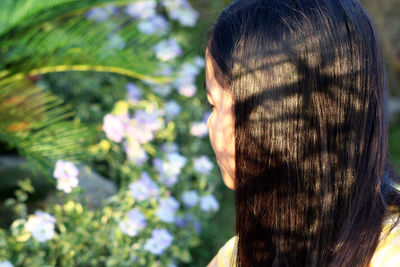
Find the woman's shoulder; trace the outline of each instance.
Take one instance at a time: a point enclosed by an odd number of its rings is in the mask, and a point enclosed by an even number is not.
[[[398,214],[393,214],[386,218],[384,222],[383,227],[381,234],[381,239],[379,244],[375,252],[371,261],[370,267],[391,267],[398,266],[400,261],[400,223],[399,223],[388,233],[393,226],[396,222]],[[235,266],[236,257],[237,241],[237,236],[235,235],[226,242],[219,250],[216,257],[217,266],[222,267],[228,267]]]
[[[217,262],[219,267],[224,266],[224,267],[235,266],[236,253],[237,245],[237,236],[235,235],[226,242],[223,247],[220,248],[217,254]]]
[[[389,267],[394,266],[398,266],[400,262],[400,221],[393,229],[393,227],[397,220],[399,215],[398,213],[394,213],[387,217],[384,221],[379,243],[371,260],[370,267],[376,267],[387,266]]]

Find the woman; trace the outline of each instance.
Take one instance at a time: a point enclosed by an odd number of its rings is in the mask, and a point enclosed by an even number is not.
[[[206,87],[208,100],[213,107],[213,112],[208,121],[210,139],[226,186],[235,190],[236,222],[236,235],[222,248],[209,266],[400,266],[400,194],[393,181],[399,178],[388,160],[388,132],[386,87],[381,52],[375,30],[369,17],[357,0],[236,0],[224,10],[213,27],[206,53]]]

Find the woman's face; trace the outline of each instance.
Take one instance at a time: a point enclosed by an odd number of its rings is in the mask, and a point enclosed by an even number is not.
[[[210,56],[207,49],[206,51],[206,84],[207,98],[209,102],[213,107],[212,112],[207,122],[210,140],[212,147],[216,155],[216,159],[222,174],[223,180],[226,186],[234,191],[235,158],[234,120],[233,105],[233,100],[231,95],[219,85],[215,78]]]

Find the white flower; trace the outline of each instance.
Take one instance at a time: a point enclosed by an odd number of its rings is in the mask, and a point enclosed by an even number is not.
[[[137,165],[142,165],[147,161],[148,157],[147,153],[146,152],[142,146],[137,142],[133,140],[134,141],[126,142],[124,144],[124,148],[127,155],[127,157],[128,161],[133,162]]]
[[[118,143],[122,141],[126,134],[125,131],[125,125],[122,117],[118,116],[115,116],[111,114],[107,114],[104,118],[103,121],[103,125],[102,129],[106,134],[109,139],[113,141]]]
[[[200,206],[201,210],[206,211],[217,211],[219,208],[219,204],[218,202],[212,194],[200,197]]]
[[[74,188],[78,186],[79,180],[75,177],[70,177],[72,178],[64,179],[57,179],[57,184],[56,188],[65,192],[65,193],[69,193],[73,190],[71,189]]]
[[[191,207],[195,206],[198,202],[199,201],[199,197],[197,192],[193,190],[188,190],[190,191],[185,191],[182,195],[182,199],[184,203],[187,207]]]
[[[71,189],[78,186],[79,181],[77,177],[79,173],[79,172],[76,166],[71,162],[67,162],[62,160],[58,160],[56,163],[55,169],[53,173],[53,175],[57,180],[57,189],[60,190],[64,191],[65,193],[69,193],[73,190]]]
[[[202,121],[200,122],[193,122],[191,127],[190,129],[190,133],[195,136],[201,138],[207,135],[208,133],[208,128],[206,122]]]
[[[194,59],[194,64],[199,67],[202,68],[206,67],[205,66],[205,61],[204,57],[196,56]]]
[[[68,162],[63,160],[58,160],[56,163],[54,173],[53,171],[53,176],[58,179],[67,179],[73,177],[77,177],[79,173],[79,172],[77,168],[72,162]]]
[[[131,143],[145,144],[153,140],[154,139],[154,135],[152,131],[143,126],[139,125],[129,125],[127,128],[127,136]]]
[[[12,263],[8,261],[0,261],[0,267],[14,267]]]
[[[207,156],[200,156],[202,157],[195,158],[194,161],[193,166],[194,164],[194,170],[202,174],[209,174],[213,167],[213,165],[212,163]]]
[[[161,41],[154,46],[154,52],[156,53],[156,57],[162,61],[169,61],[182,54],[182,50],[180,46],[177,41],[173,38],[169,38],[171,39]]]
[[[178,92],[182,95],[187,97],[191,97],[196,93],[197,89],[196,85],[194,83],[190,82],[182,84],[181,84],[178,89]]]
[[[127,5],[126,10],[127,14],[134,18],[138,18],[143,19],[148,18],[155,15],[156,11],[155,9],[156,7],[156,2],[151,0],[145,0],[141,1],[137,1],[131,4]]]
[[[55,229],[54,231],[56,219],[51,215],[45,212],[40,211],[36,211],[34,215],[30,215],[28,220],[25,225],[26,230],[30,232],[34,238],[38,240],[40,242],[44,242],[53,238],[55,234]]]

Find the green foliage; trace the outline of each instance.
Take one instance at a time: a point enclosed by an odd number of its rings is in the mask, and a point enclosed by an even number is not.
[[[389,145],[389,149],[390,155],[393,161],[398,168],[400,168],[400,124],[394,124],[389,127],[390,128]]]
[[[84,186],[78,187],[69,192],[58,192],[55,196],[55,204],[42,202],[29,203],[30,196],[40,188],[33,188],[33,179],[20,181],[14,195],[3,203],[12,213],[12,218],[2,223],[12,222],[9,228],[0,230],[0,261],[5,260],[12,262],[14,266],[168,266],[175,263],[196,264],[196,254],[189,250],[200,244],[199,234],[202,224],[210,219],[211,213],[217,207],[206,209],[199,203],[189,208],[183,199],[183,193],[190,190],[196,192],[199,198],[212,196],[215,186],[214,182],[219,180],[216,167],[210,174],[200,173],[195,167],[194,161],[199,155],[210,156],[211,148],[207,139],[190,135],[192,121],[203,121],[206,109],[204,105],[205,95],[201,93],[192,98],[178,90],[177,75],[181,71],[181,78],[195,77],[202,64],[198,57],[195,64],[194,56],[197,52],[195,29],[190,30],[176,21],[168,21],[174,30],[155,34],[144,34],[138,31],[138,19],[126,16],[111,16],[104,22],[99,22],[84,16],[91,7],[110,4],[122,5],[136,1],[87,0],[51,1],[47,0],[0,1],[0,70],[0,139],[17,148],[18,152],[30,160],[31,164],[42,169],[54,184],[64,180],[50,175],[57,160],[75,161],[80,160],[89,163],[95,170],[116,183],[119,192],[101,203],[100,208],[94,209],[86,198]],[[132,116],[138,111],[163,111],[170,100],[174,100],[181,110],[173,119],[163,115],[157,115],[157,121],[161,121],[161,127],[154,134],[154,139],[141,145],[149,159],[139,164],[128,152],[129,145],[136,144],[134,138],[127,135],[122,142],[113,140],[104,129],[103,119],[107,115],[113,116],[124,122],[126,128],[138,123]],[[175,185],[166,185],[160,169],[152,165],[154,158],[171,165],[165,172],[176,167],[173,162],[167,162],[168,152],[162,151],[162,145],[174,143],[179,147],[175,155],[186,160]],[[160,187],[160,199],[154,197],[141,201],[135,199],[129,189],[130,185],[138,180],[144,173],[148,173],[150,178]],[[158,58],[152,48],[160,41],[175,38],[182,47],[185,56],[166,63]],[[154,229],[163,229],[172,235],[173,241],[161,255],[144,249]],[[140,210],[146,218],[147,226],[136,235],[129,235],[122,229],[121,224],[133,208]],[[173,198],[179,205],[172,222],[164,219],[157,213],[161,206],[161,199]],[[143,96],[141,100],[134,103],[127,98],[126,87],[128,82],[139,87]],[[172,92],[164,95],[154,90],[167,85],[172,87]],[[159,5],[157,12],[166,17],[168,12]],[[47,218],[36,224],[39,216]],[[196,81],[189,79],[188,83],[190,87]],[[41,240],[47,233],[52,236]],[[85,177],[77,177],[82,183]],[[17,179],[11,176],[0,178]],[[163,73],[165,67],[171,69]]]
[[[73,114],[71,109],[64,105],[60,99],[50,92],[46,91],[27,80],[12,82],[3,82],[0,97],[1,106],[0,107],[0,138],[12,145],[18,147],[21,153],[34,162],[45,171],[50,167],[49,163],[53,163],[60,158],[73,158],[83,152],[84,144],[91,141],[91,131],[77,122],[73,120]]]
[[[42,74],[69,71],[89,71],[118,73],[147,81],[160,82],[164,80],[152,76],[158,61],[147,48],[160,40],[160,36],[146,36],[139,33],[135,23],[127,19],[117,18],[110,22],[99,24],[92,20],[86,19],[83,15],[90,7],[112,3],[122,5],[133,1],[99,0],[86,1],[66,0],[26,0],[10,1],[0,1],[0,104],[0,139],[15,147],[36,166],[48,174],[57,159],[79,159],[89,144],[93,143],[93,130],[76,119],[75,112],[61,100],[59,96],[33,82]],[[115,38],[127,41],[123,47],[115,47]]]

